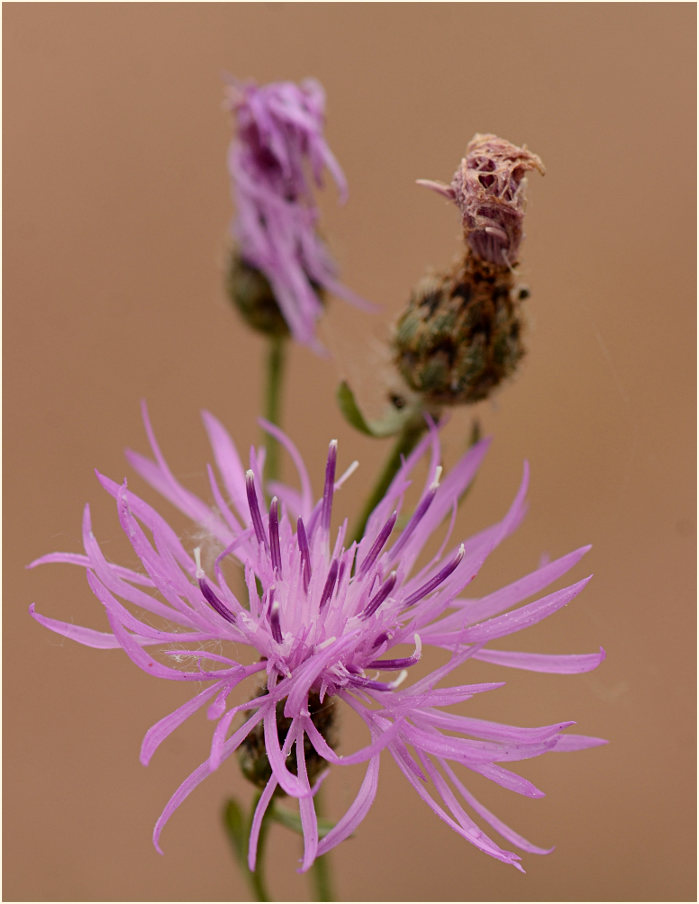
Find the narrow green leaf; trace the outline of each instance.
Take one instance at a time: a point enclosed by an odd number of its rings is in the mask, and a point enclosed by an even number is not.
[[[242,866],[247,870],[247,818],[240,806],[234,798],[231,798],[224,803],[223,817],[224,825],[230,840],[237,858]]]
[[[401,411],[391,411],[381,420],[368,421],[361,412],[351,389],[347,382],[343,380],[339,385],[337,391],[337,401],[341,412],[350,425],[366,435],[381,438],[395,435],[401,430],[407,418],[413,413],[407,408]]]
[[[340,384],[337,391],[337,399],[341,412],[347,421],[358,430],[367,435],[375,435],[373,431],[363,416],[357,404],[352,391],[347,382],[343,380]]]
[[[222,815],[224,826],[239,865],[250,886],[255,899],[259,901],[267,902],[272,900],[267,890],[264,875],[264,854],[267,831],[269,823],[269,809],[263,818],[258,841],[257,865],[253,873],[249,870],[247,859],[250,827],[255,809],[259,800],[259,794],[253,800],[250,815],[246,815],[236,800],[231,798],[225,802]]]

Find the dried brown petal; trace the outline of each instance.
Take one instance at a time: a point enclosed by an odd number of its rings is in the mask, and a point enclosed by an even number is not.
[[[473,254],[481,259],[495,264],[511,266],[516,263],[523,234],[522,226],[525,204],[526,172],[535,169],[544,174],[545,170],[539,157],[523,147],[518,147],[503,139],[491,134],[476,134],[467,147],[465,155],[451,182],[451,196],[461,212],[466,237]]]

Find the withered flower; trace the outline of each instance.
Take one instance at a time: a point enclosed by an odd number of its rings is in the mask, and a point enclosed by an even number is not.
[[[415,287],[408,306],[398,323],[394,340],[396,364],[410,387],[432,404],[467,404],[483,400],[507,377],[513,374],[523,355],[521,302],[529,293],[516,283],[516,269],[523,232],[526,173],[534,169],[545,173],[540,157],[497,136],[476,134],[471,141],[450,185],[429,180],[418,180],[455,203],[461,213],[466,251],[448,272],[428,276]]]

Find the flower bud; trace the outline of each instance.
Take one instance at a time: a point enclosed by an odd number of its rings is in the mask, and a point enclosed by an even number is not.
[[[439,404],[471,404],[486,398],[501,381],[512,374],[523,355],[521,307],[522,290],[515,287],[512,271],[467,255],[458,267],[447,275],[425,277],[414,290],[407,308],[398,321],[394,342],[396,365],[410,387],[423,395],[428,402]]]
[[[231,253],[227,274],[227,289],[230,299],[245,321],[252,329],[270,336],[285,337],[289,335],[289,328],[276,300],[275,294],[268,280],[262,271],[248,263],[235,250]]]

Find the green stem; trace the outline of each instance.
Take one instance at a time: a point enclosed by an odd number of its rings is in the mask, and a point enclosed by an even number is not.
[[[316,901],[331,902],[335,900],[333,893],[329,857],[329,853],[316,858],[311,869],[311,874]],[[315,803],[317,818],[320,818],[321,812],[321,804],[322,800],[320,790],[315,795]]]
[[[270,336],[267,355],[265,397],[264,413],[267,420],[277,426],[281,426],[281,395],[286,347],[284,337]],[[265,484],[279,478],[279,444],[270,434],[265,432],[264,439],[266,452],[265,465]]]
[[[256,866],[254,871],[248,873],[250,880],[251,887],[255,894],[257,901],[268,902],[272,900],[267,890],[263,870],[265,848],[268,829],[270,812],[268,808],[263,818],[258,839]],[[251,811],[250,825],[252,820],[260,795],[256,795]]]
[[[248,819],[234,798],[226,802],[223,813],[224,825],[235,855],[257,901],[271,901],[265,882],[263,865],[264,861],[265,844],[271,815],[271,808],[268,808],[263,818],[258,839],[256,866],[255,871],[250,871],[248,865],[248,845],[253,818],[261,794],[255,794]]]
[[[422,411],[418,410],[405,424],[398,436],[388,459],[370,496],[367,501],[358,521],[350,542],[360,540],[364,533],[369,516],[381,500],[401,465],[402,457],[406,456],[412,451],[427,428],[427,424]]]
[[[311,870],[315,895],[315,900],[323,902],[331,902],[335,900],[332,890],[332,885],[330,876],[329,857],[329,853],[315,859]]]

